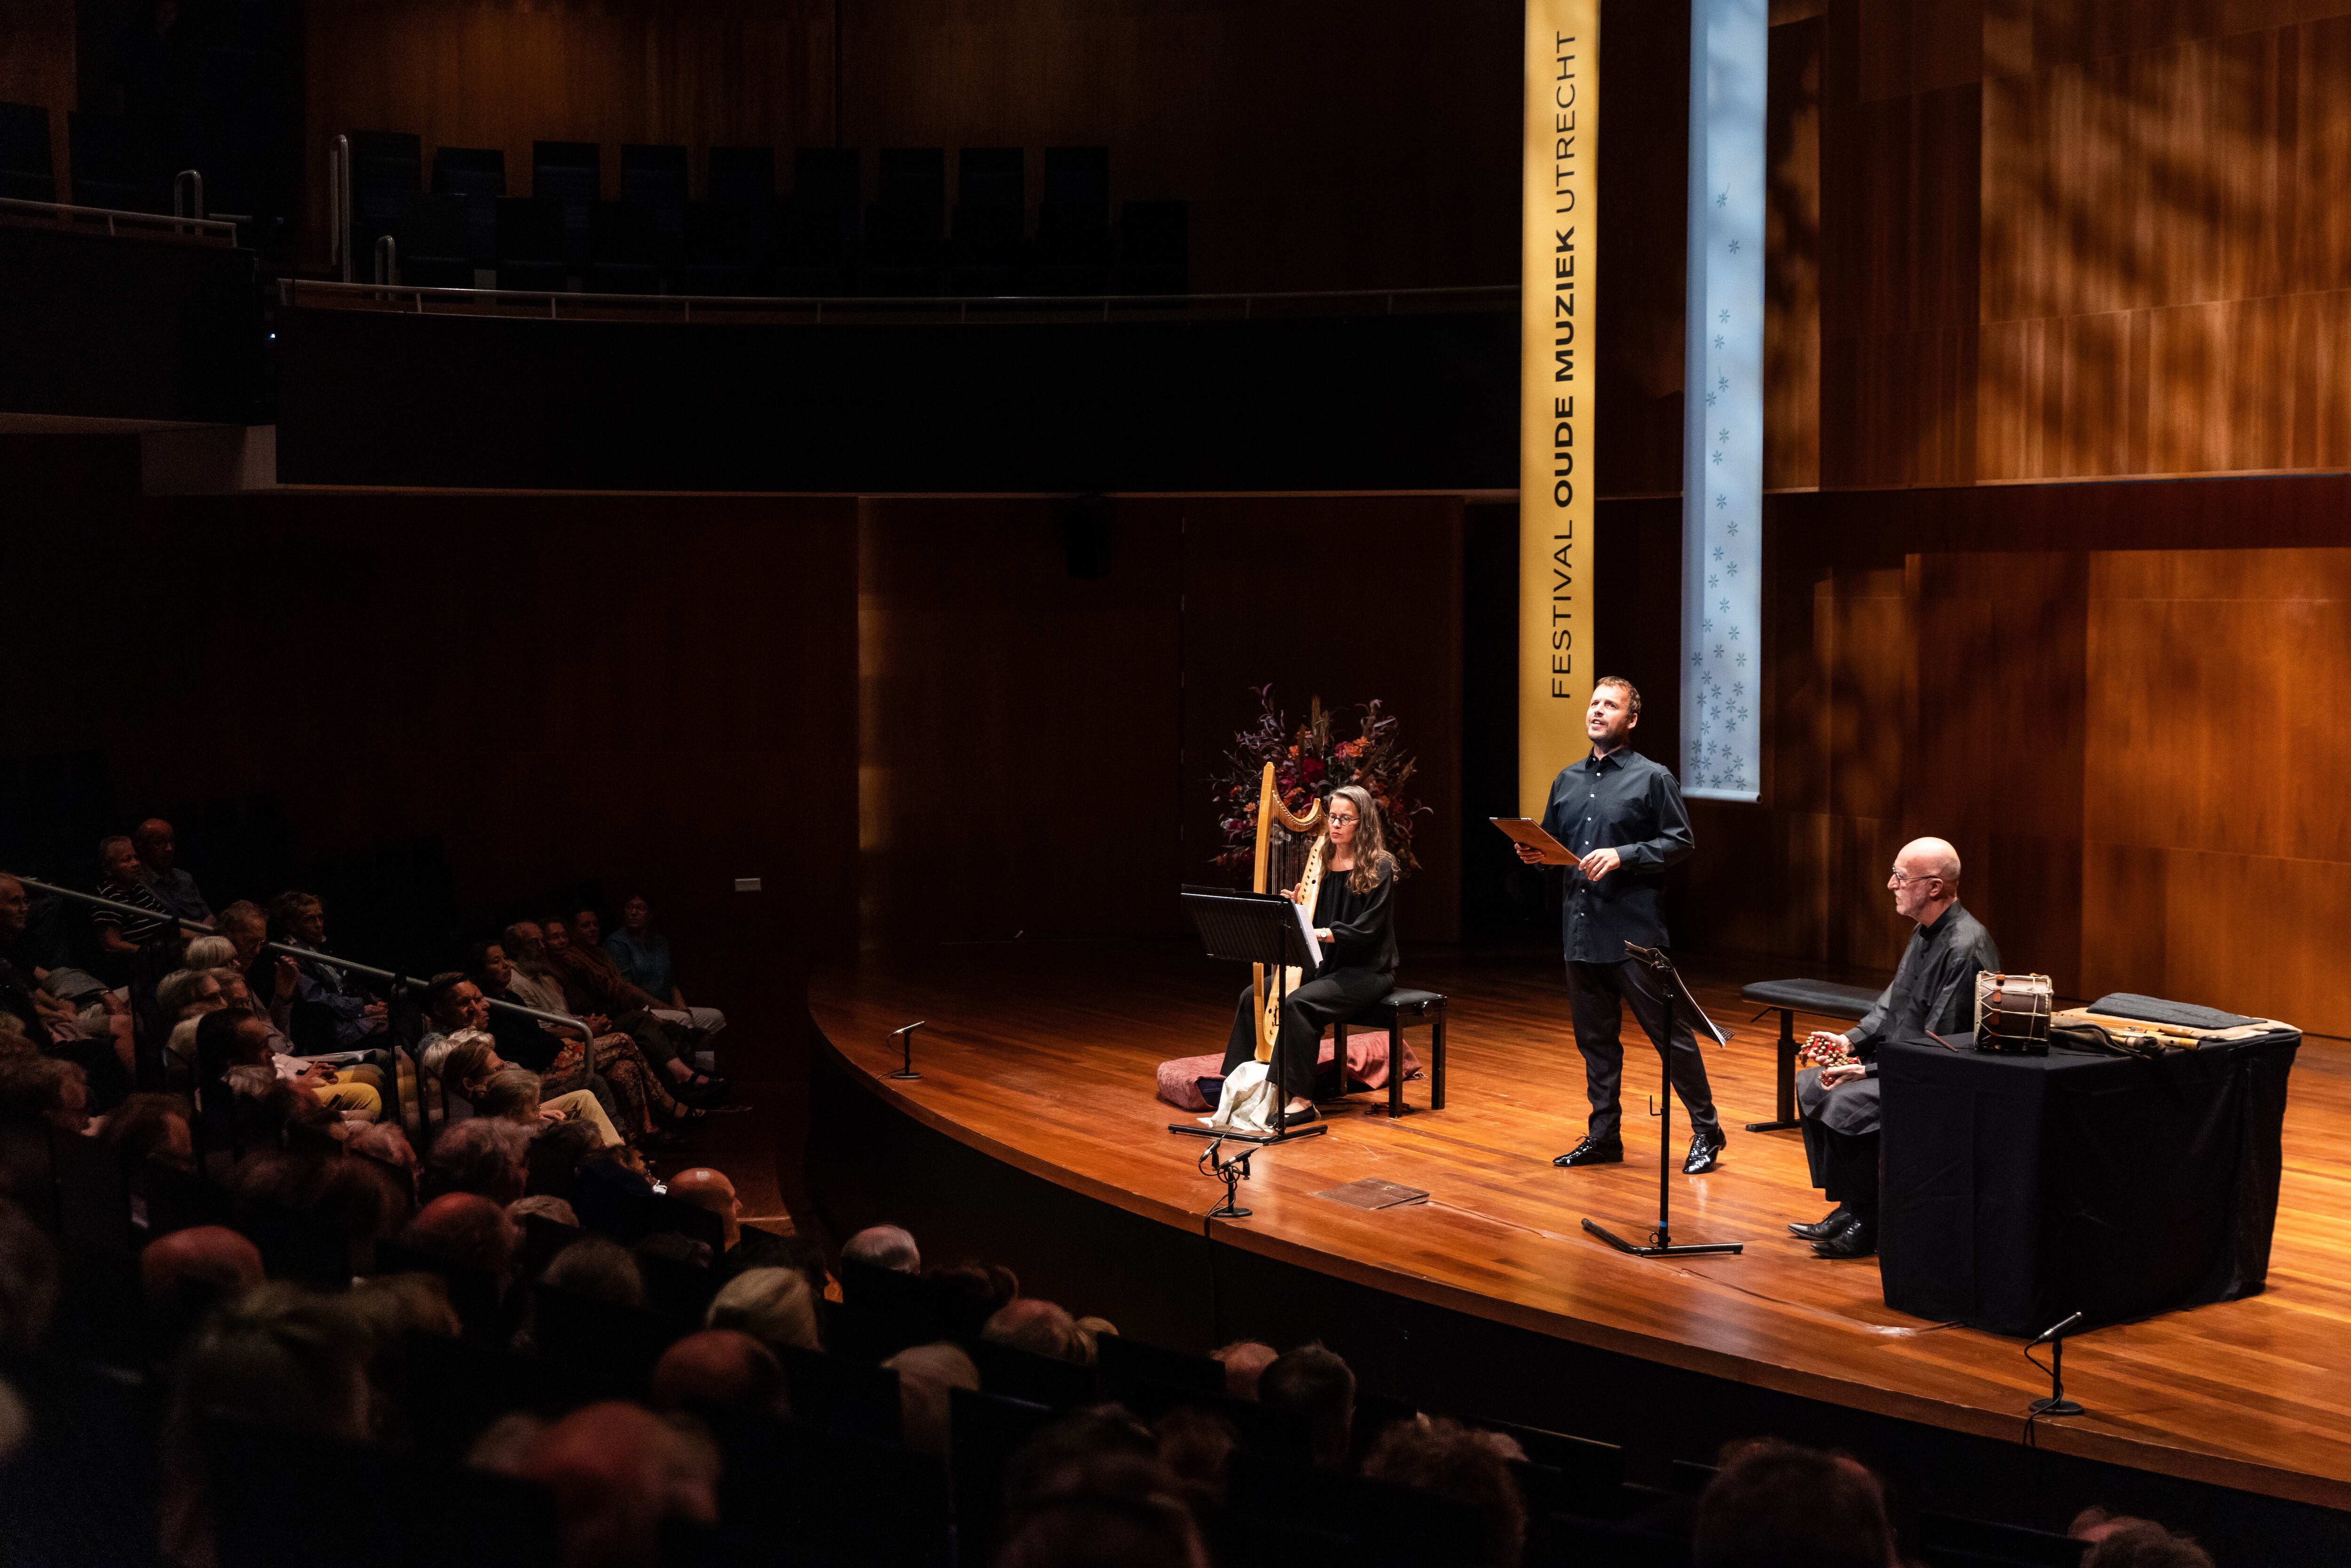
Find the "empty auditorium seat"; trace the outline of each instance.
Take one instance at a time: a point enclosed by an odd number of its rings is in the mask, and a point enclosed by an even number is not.
[[[658,220],[652,204],[636,201],[594,203],[591,212],[585,287],[590,292],[654,294],[661,290],[661,249]]]
[[[496,286],[503,289],[531,290],[561,290],[569,287],[570,268],[567,261],[564,205],[560,201],[525,197],[508,197],[496,200]]]
[[[784,207],[775,280],[778,292],[794,296],[832,295],[847,292],[849,262],[859,233],[862,196],[862,163],[859,150],[852,148],[800,148],[794,152],[795,186]]]
[[[1033,286],[1040,294],[1086,294],[1101,292],[1107,287],[1110,257],[1108,152],[1103,147],[1065,147],[1046,149],[1044,195],[1040,206],[1032,257]]]
[[[404,199],[394,232],[400,283],[413,287],[474,287],[474,239],[471,225],[472,197],[422,192]]]
[[[563,259],[570,272],[583,273],[587,266],[592,210],[601,196],[601,148],[597,143],[534,141],[532,194],[535,198],[559,202],[565,244]]]
[[[950,292],[959,295],[999,295],[1018,292],[1025,262],[1025,155],[1021,148],[962,148],[958,161],[958,189],[952,226]]]
[[[1170,1350],[1117,1334],[1103,1334],[1098,1340],[1098,1365],[1105,1393],[1114,1396],[1124,1385],[1137,1381],[1153,1381],[1214,1397],[1224,1396],[1227,1386],[1223,1364],[1211,1357]]]
[[[688,152],[684,146],[639,144],[625,144],[622,149],[620,197],[625,202],[644,204],[651,208],[657,234],[658,261],[665,272],[676,264],[682,252],[686,208],[689,201]]]
[[[407,132],[355,131],[348,133],[350,146],[350,199],[349,254],[353,259],[354,277],[368,277],[371,254],[378,237],[396,231],[405,201],[423,190],[421,139]]]
[[[435,152],[432,187],[436,193],[463,198],[465,204],[468,251],[474,268],[493,269],[496,260],[496,200],[507,194],[504,152],[502,149],[441,147]]]
[[[772,230],[775,219],[772,199],[763,204],[741,201],[709,201],[690,204],[686,214],[683,254],[677,274],[679,293],[692,295],[748,295],[762,291],[760,219]]]
[[[860,292],[877,295],[925,296],[941,293],[945,204],[945,152],[936,148],[891,148],[879,153],[878,200],[868,209],[860,277]]]
[[[1112,292],[1131,295],[1181,295],[1188,292],[1188,203],[1178,201],[1131,201],[1123,204],[1118,226],[1116,260]]]
[[[75,110],[68,116],[72,204],[127,211],[148,211],[169,207],[152,192],[152,182],[144,179],[133,133],[128,122],[120,118]]]
[[[776,194],[776,170],[772,147],[710,147],[705,153],[705,200],[715,203],[772,203]]]
[[[49,112],[46,106],[0,101],[0,197],[41,202],[55,202],[57,191],[52,157]]]

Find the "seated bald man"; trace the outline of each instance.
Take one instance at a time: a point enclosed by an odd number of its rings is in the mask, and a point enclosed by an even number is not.
[[[1877,1249],[1880,1128],[1877,1049],[1888,1040],[1966,1031],[1972,1024],[1975,977],[1980,970],[2000,971],[2001,955],[1988,932],[1959,902],[1960,862],[1954,846],[1938,838],[1920,838],[1904,846],[1886,882],[1897,912],[1916,925],[1891,983],[1862,1021],[1843,1035],[1816,1030],[1809,1043],[1843,1046],[1856,1059],[1851,1065],[1805,1069],[1797,1077],[1796,1092],[1812,1178],[1838,1206],[1819,1222],[1791,1222],[1791,1231],[1813,1242],[1817,1256],[1844,1259],[1866,1257]]]

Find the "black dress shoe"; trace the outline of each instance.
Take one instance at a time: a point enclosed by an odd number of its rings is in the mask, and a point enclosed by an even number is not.
[[[1621,1140],[1598,1141],[1587,1136],[1573,1150],[1553,1159],[1554,1166],[1568,1168],[1607,1163],[1622,1163],[1625,1156]]]
[[[1318,1107],[1311,1105],[1301,1110],[1281,1112],[1278,1119],[1278,1127],[1284,1129],[1310,1124],[1321,1119],[1321,1113]]]
[[[1815,1242],[1813,1250],[1816,1256],[1826,1259],[1858,1259],[1873,1255],[1877,1249],[1875,1228],[1856,1216],[1851,1216],[1834,1231]]]
[[[1820,1240],[1835,1232],[1850,1216],[1850,1210],[1840,1205],[1819,1222],[1790,1222],[1786,1228],[1793,1234],[1807,1240]]]
[[[1719,1129],[1710,1136],[1704,1133],[1694,1134],[1685,1162],[1684,1174],[1693,1176],[1708,1172],[1716,1167],[1719,1155],[1727,1144],[1727,1135]]]

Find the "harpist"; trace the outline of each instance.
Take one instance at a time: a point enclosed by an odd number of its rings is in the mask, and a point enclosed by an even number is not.
[[[1316,977],[1290,988],[1274,1055],[1285,1100],[1282,1124],[1301,1125],[1318,1118],[1311,1094],[1322,1033],[1332,1023],[1353,1016],[1393,990],[1397,952],[1393,925],[1396,859],[1386,850],[1378,810],[1365,789],[1348,785],[1334,791],[1327,802],[1322,836],[1311,851],[1300,885],[1284,892],[1293,901],[1311,900],[1311,921],[1323,951]],[[1257,1056],[1264,1027],[1254,981],[1240,993],[1224,1065],[1226,1075]],[[1268,975],[1268,1005],[1273,996],[1274,977]]]

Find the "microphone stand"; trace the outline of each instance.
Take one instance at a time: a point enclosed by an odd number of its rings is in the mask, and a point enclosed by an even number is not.
[[[2068,1416],[2085,1414],[2085,1406],[2065,1396],[2062,1379],[2063,1346],[2067,1331],[2081,1322],[2085,1313],[2077,1311],[2063,1321],[2042,1333],[2026,1348],[2027,1359],[2032,1348],[2045,1343],[2050,1344],[2053,1353],[2051,1366],[2052,1391],[2049,1396],[2035,1400],[2027,1407],[2032,1416]]]

